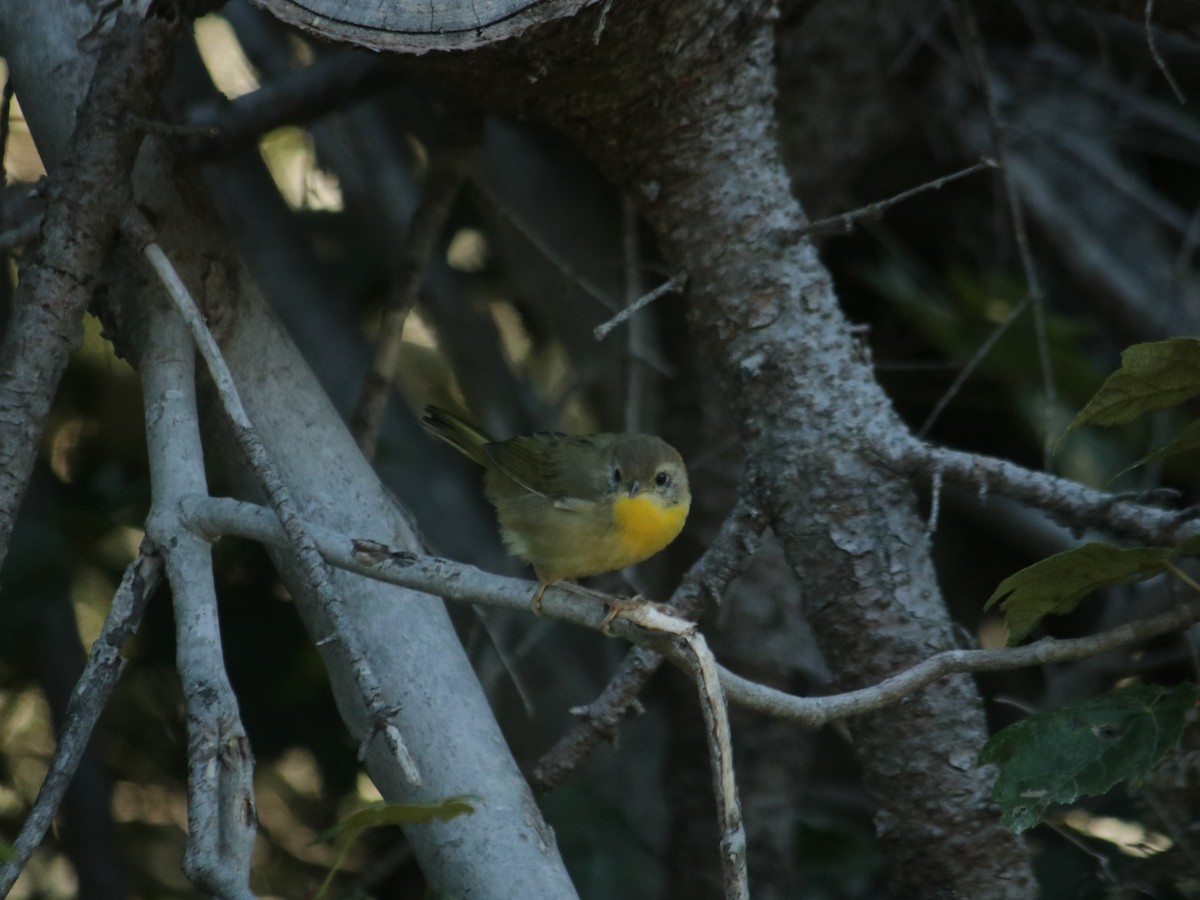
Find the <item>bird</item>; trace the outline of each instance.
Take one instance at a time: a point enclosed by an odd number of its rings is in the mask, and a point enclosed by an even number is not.
[[[426,430],[485,468],[484,494],[496,510],[502,540],[509,553],[531,564],[538,582],[530,607],[540,615],[544,591],[552,584],[616,570],[644,561],[670,544],[680,534],[690,509],[691,496],[685,463],[678,451],[656,436],[630,433],[598,433],[577,435],[541,431],[497,441],[473,424],[444,409],[428,405],[421,423]]]

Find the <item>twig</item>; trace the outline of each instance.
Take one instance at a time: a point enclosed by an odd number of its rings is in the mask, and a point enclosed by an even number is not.
[[[157,303],[145,311],[153,338],[147,342],[138,362],[142,377],[153,500],[146,525],[147,533],[164,550],[166,571],[172,590],[176,627],[176,658],[187,717],[188,838],[184,859],[184,870],[200,890],[223,897],[246,897],[256,829],[252,756],[236,699],[224,665],[210,542],[188,530],[181,520],[180,498],[207,490],[195,387],[195,351],[183,322],[164,304]]]
[[[603,290],[590,280],[576,272],[569,262],[560,255],[522,218],[498,198],[490,188],[477,179],[473,179],[470,183],[475,195],[489,212],[506,221],[540,254],[555,267],[568,282],[575,285],[595,301],[612,312],[617,312],[615,301]]]
[[[401,350],[405,320],[417,299],[436,245],[463,181],[472,167],[481,138],[482,121],[476,113],[459,115],[450,114],[441,140],[435,149],[421,199],[411,218],[404,244],[390,287],[372,365],[366,377],[351,428],[360,449],[367,459],[374,459],[379,432]]]
[[[1153,59],[1171,88],[1179,104],[1184,106],[1187,102],[1186,96],[1170,71],[1156,43],[1155,30],[1152,23],[1154,0],[1146,0],[1144,14],[1146,40]]]
[[[952,383],[941,396],[918,430],[917,437],[924,438],[952,399],[956,396],[966,381],[976,370],[1002,336],[1030,304],[1031,297],[1027,294],[992,331],[958,373]]]
[[[365,753],[367,744],[378,734],[382,735],[405,776],[414,787],[421,783],[415,764],[392,722],[392,711],[386,708],[381,687],[375,677],[357,635],[342,612],[342,599],[332,587],[323,561],[315,546],[307,524],[302,519],[281,476],[262,443],[242,404],[229,369],[195,302],[162,249],[152,240],[149,225],[138,213],[126,217],[124,226],[151,264],[192,335],[211,375],[224,409],[231,422],[239,445],[256,477],[262,486],[298,560],[298,569],[306,586],[313,594],[328,617],[333,634],[346,654],[371,723],[359,753]]]
[[[583,709],[579,718],[539,760],[529,780],[536,791],[550,791],[557,787],[602,742],[615,740],[620,724],[636,702],[641,691],[665,659],[659,652],[637,645],[628,653],[600,695]],[[765,522],[762,513],[743,497],[730,513],[707,550],[684,576],[667,605],[685,618],[694,619],[698,617],[706,601],[716,604],[731,581],[743,571],[758,548]]]
[[[6,72],[3,88],[0,92],[0,186],[7,184],[6,161],[10,128],[10,117],[14,90],[12,82],[11,72]],[[0,227],[7,224],[0,220]]]
[[[718,666],[723,688],[730,702],[809,727],[821,727],[834,720],[880,710],[949,674],[1009,670],[1100,655],[1179,631],[1200,620],[1200,601],[1094,635],[1066,640],[1047,638],[1023,647],[991,650],[945,650],[872,687],[825,697],[799,697],[755,683]],[[471,566],[393,549],[372,541],[358,541],[328,529],[310,526],[317,546],[331,565],[401,586],[438,595],[450,600],[527,612],[531,582],[485,573]],[[278,546],[288,546],[277,518],[266,508],[225,498],[193,497],[182,502],[185,515],[191,525],[207,535],[234,535]],[[662,618],[652,633],[623,613],[612,621],[613,634],[655,649],[685,669],[688,665],[681,651],[670,642],[663,643],[662,634],[683,633],[693,625],[675,615]],[[599,630],[605,617],[600,605],[557,586],[546,591],[543,612],[549,618]]]
[[[1055,404],[1056,392],[1050,358],[1045,319],[1045,295],[1038,275],[1029,240],[1022,202],[1011,175],[1011,159],[1007,136],[991,81],[991,72],[972,0],[961,0],[967,53],[975,69],[991,126],[993,143],[1000,163],[1000,171],[1030,300],[1033,305],[1035,338],[1043,381],[1044,400],[1043,423],[1043,469],[1050,470],[1052,431],[1051,417]]]
[[[789,237],[800,237],[827,231],[835,231],[850,232],[857,221],[866,218],[876,218],[892,207],[922,193],[933,190],[939,190],[947,184],[984,170],[997,168],[997,161],[985,157],[975,164],[952,173],[938,177],[884,199],[854,210],[817,220],[788,231]]]
[[[891,705],[947,675],[1010,670],[1026,667],[1079,660],[1136,645],[1155,638],[1181,631],[1200,620],[1200,602],[1194,602],[1095,635],[1065,640],[1046,638],[1022,647],[981,650],[955,650],[943,651],[873,686],[827,697],[797,697],[748,680],[722,669],[722,682],[730,702],[811,728],[818,728],[838,719],[873,712]]]
[[[619,313],[614,299],[589,279],[575,271],[568,261],[559,254],[526,222],[517,214],[503,203],[491,190],[478,179],[469,181],[475,195],[486,209],[495,216],[506,221],[571,284],[577,286],[587,295],[614,314]],[[643,351],[637,355],[638,359],[662,375],[670,376],[670,368],[660,357]]]
[[[319,56],[311,65],[266,84],[233,100],[200,105],[189,110],[185,127],[192,140],[188,141],[187,151],[201,159],[230,154],[275,128],[287,124],[302,123],[343,107],[350,101],[359,102],[377,92],[395,87],[398,79],[397,68],[392,61],[361,51],[337,51]]]
[[[915,439],[906,438],[881,451],[886,464],[910,475],[931,479],[933,471],[941,471],[945,484],[975,488],[982,497],[993,491],[1046,511],[1077,529],[1095,528],[1150,544],[1169,545],[1200,531],[1200,523],[1195,512],[1166,510],[1094,489],[1048,473],[1032,471],[1014,463],[993,457],[929,445]]]
[[[612,331],[628,320],[636,313],[653,302],[668,294],[680,291],[686,286],[687,278],[686,273],[678,273],[665,282],[632,302],[610,319],[594,328],[593,333],[597,341],[602,340]]]
[[[648,324],[644,318],[640,317],[630,322],[626,335],[626,348],[627,352],[624,421],[624,431],[639,434],[643,429],[642,420],[646,372],[637,355],[647,342]],[[639,225],[637,208],[627,192],[622,197],[622,222],[621,226],[625,312],[632,314],[632,309],[643,289],[641,258],[639,243]]]
[[[57,748],[29,815],[13,845],[14,858],[0,867],[0,897],[7,895],[49,827],[85,751],[95,726],[125,666],[120,651],[127,639],[136,632],[149,599],[162,578],[163,560],[150,541],[144,541],[137,557],[126,569],[100,634],[92,646],[87,663],[68,704]]]
[[[746,863],[746,838],[736,783],[728,709],[716,663],[702,635],[697,633],[681,639],[680,644],[687,648],[686,659],[700,695],[700,703],[705,722],[717,809],[721,860],[726,900],[750,900]]]
[[[42,228],[42,253],[23,271],[0,351],[0,563],[6,554],[15,517],[32,469],[52,397],[72,351],[82,343],[82,318],[92,293],[93,279],[115,233],[129,194],[129,175],[142,135],[112,126],[124,113],[148,111],[170,68],[173,47],[181,18],[150,15],[144,21],[121,13],[114,28],[106,36],[87,95],[63,158],[72,162],[55,171],[49,192],[49,204]]]

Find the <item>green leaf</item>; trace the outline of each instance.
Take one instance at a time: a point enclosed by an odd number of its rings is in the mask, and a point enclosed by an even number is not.
[[[15,849],[12,844],[0,838],[0,863],[8,863],[17,861],[18,857]]]
[[[1124,471],[1128,471],[1153,460],[1200,448],[1200,420],[1195,420],[1181,431],[1169,442],[1152,453],[1140,459]]]
[[[1120,368],[1110,376],[1069,426],[1068,433],[1086,424],[1107,426],[1126,423],[1143,414],[1178,404],[1200,393],[1200,340],[1192,338],[1176,338],[1166,341],[1133,345],[1122,353]]]
[[[1101,587],[1143,579],[1164,571],[1168,562],[1176,556],[1177,549],[1147,547],[1123,549],[1108,544],[1092,542],[1051,556],[1013,574],[1001,582],[984,605],[987,610],[999,604],[1004,613],[1009,647],[1019,643],[1049,614],[1065,614],[1073,610],[1084,596]]]
[[[1196,686],[1184,683],[1171,690],[1155,685],[1132,685],[1104,696],[1029,717],[997,733],[985,745],[978,756],[978,765],[993,763],[1001,767],[991,795],[1002,807],[1002,824],[1018,833],[1038,823],[1050,805],[1071,803],[1081,796],[1103,794],[1123,780],[1141,780],[1180,740],[1187,714],[1196,704]]]
[[[333,879],[343,863],[347,854],[363,830],[377,826],[428,823],[435,820],[449,820],[461,815],[474,813],[472,802],[480,799],[472,795],[456,795],[433,804],[397,804],[380,801],[369,805],[352,813],[316,837],[311,843],[319,843],[337,838],[338,853],[322,885],[316,894],[314,900],[324,900]]]

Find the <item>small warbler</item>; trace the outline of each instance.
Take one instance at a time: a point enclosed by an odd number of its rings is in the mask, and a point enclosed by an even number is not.
[[[546,588],[555,582],[608,572],[641,562],[663,549],[680,534],[692,502],[686,469],[679,452],[657,437],[642,434],[602,433],[573,436],[545,431],[496,442],[477,427],[440,408],[429,405],[422,422],[425,428],[486,469],[483,491],[496,510],[503,541],[509,552],[531,564],[539,582],[531,604],[537,614]]]

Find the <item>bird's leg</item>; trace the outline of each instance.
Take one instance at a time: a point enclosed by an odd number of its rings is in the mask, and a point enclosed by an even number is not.
[[[538,586],[533,595],[531,602],[531,609],[534,614],[538,616],[543,616],[542,605],[542,599],[547,587],[554,583],[554,581],[545,579],[535,568],[534,570],[538,580]]]

